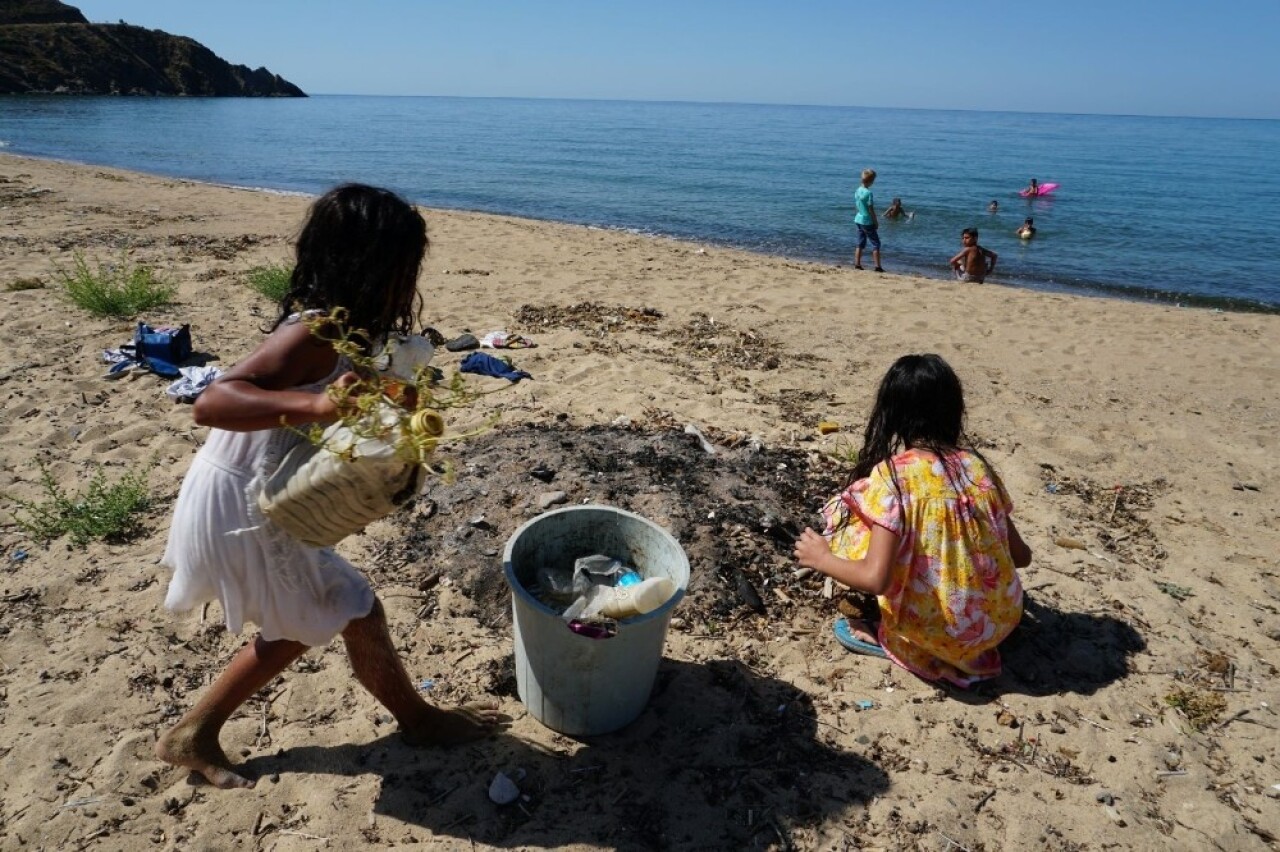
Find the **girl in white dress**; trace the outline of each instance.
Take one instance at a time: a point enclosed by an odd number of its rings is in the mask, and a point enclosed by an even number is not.
[[[484,701],[446,710],[426,703],[407,676],[390,639],[383,609],[367,579],[331,549],[302,545],[261,514],[256,501],[263,483],[290,448],[303,439],[291,427],[334,422],[339,415],[327,386],[347,387],[357,379],[349,361],[300,322],[297,307],[326,314],[338,306],[348,310],[347,328],[367,330],[369,350],[393,333],[410,334],[421,305],[416,283],[427,244],[425,221],[413,207],[390,191],[350,183],[329,191],[313,204],[297,242],[291,285],[270,334],[255,351],[202,392],[194,407],[194,420],[212,430],[185,477],[176,503],[164,563],[174,571],[164,605],[179,612],[213,599],[221,601],[228,630],[239,633],[245,622],[255,623],[261,633],[241,650],[209,690],[155,746],[159,759],[195,770],[218,788],[252,787],[255,782],[235,772],[219,744],[220,729],[235,710],[310,647],[324,645],[341,633],[356,678],[397,720],[406,737],[415,744],[451,744],[487,735],[497,725],[497,705]]]

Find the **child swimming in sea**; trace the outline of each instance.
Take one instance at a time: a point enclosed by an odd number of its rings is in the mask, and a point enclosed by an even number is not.
[[[905,211],[900,198],[895,197],[889,206],[884,212],[884,217],[891,220],[897,220],[904,217],[909,221],[914,218],[914,213]]]
[[[428,705],[408,677],[391,640],[383,608],[367,578],[333,550],[298,543],[259,510],[256,497],[287,451],[304,439],[297,427],[336,422],[343,388],[357,380],[351,360],[313,333],[303,320],[346,308],[348,329],[361,329],[365,336],[355,340],[368,354],[392,333],[410,333],[420,305],[416,282],[427,244],[425,221],[411,205],[389,191],[354,183],[337,187],[314,201],[297,241],[295,266],[271,333],[252,352],[201,393],[193,408],[195,423],[212,428],[180,487],[163,563],[173,571],[164,606],[182,612],[214,599],[220,601],[229,632],[238,633],[248,621],[261,632],[241,650],[203,696],[155,745],[160,760],[193,770],[217,788],[252,787],[255,782],[232,767],[218,740],[223,724],[245,702],[311,647],[324,646],[341,633],[355,677],[392,715],[411,744],[440,745],[464,742],[489,734],[497,723],[497,705],[482,701],[450,709]]]
[[[1016,234],[1020,239],[1028,240],[1034,237],[1036,233],[1036,229],[1034,225],[1033,218],[1027,217],[1021,226],[1017,229]]]
[[[899,357],[882,379],[849,485],[823,508],[825,527],[822,535],[807,527],[795,544],[795,559],[853,589],[879,596],[879,626],[840,617],[834,627],[837,639],[852,651],[886,658],[925,679],[966,687],[1001,674],[998,646],[1020,621],[1023,593],[1017,570],[1030,564],[1031,552],[1012,521],[1012,502],[996,471],[963,433],[965,410],[961,380],[940,356],[929,354]]]

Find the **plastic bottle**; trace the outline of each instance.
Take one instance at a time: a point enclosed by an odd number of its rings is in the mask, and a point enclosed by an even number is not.
[[[643,580],[630,586],[599,587],[600,592],[611,592],[605,599],[599,611],[601,615],[611,618],[622,619],[650,612],[657,609],[674,595],[676,591],[675,583],[667,577],[656,577]]]

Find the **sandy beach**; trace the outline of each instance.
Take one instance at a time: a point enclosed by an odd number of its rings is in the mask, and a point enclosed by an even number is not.
[[[162,610],[169,509],[204,432],[151,374],[107,382],[101,352],[130,339],[133,323],[91,317],[61,297],[54,270],[73,261],[144,263],[179,288],[176,304],[142,318],[156,325],[190,323],[197,351],[226,367],[253,349],[275,310],[245,284],[249,268],[287,262],[308,199],[0,154],[0,494],[41,501],[40,461],[60,487],[76,492],[100,465],[109,479],[146,465],[154,503],[140,536],[125,543],[39,543],[15,524],[5,503],[0,537],[0,847],[7,849],[369,849],[416,844],[437,849],[939,850],[1280,849],[1280,502],[1267,472],[1280,451],[1280,318],[1072,296],[866,272],[609,231],[479,214],[426,210],[431,246],[421,281],[425,323],[448,335],[506,329],[538,343],[511,355],[533,378],[486,397],[457,427],[500,410],[500,426],[459,448],[456,485],[433,484],[414,505],[338,546],[374,580],[410,674],[444,704],[493,695],[511,722],[499,737],[463,748],[420,752],[402,743],[387,713],[352,680],[340,643],[310,652],[229,722],[223,745],[260,782],[254,791],[217,791],[154,759],[152,746],[250,635],[228,635],[217,606],[179,617]],[[885,368],[905,352],[939,352],[965,381],[971,435],[1003,474],[1035,560],[1023,573],[1028,615],[1006,648],[1004,676],[974,693],[936,689],[883,661],[846,653],[829,632],[841,596],[815,577],[796,577],[787,540],[838,486]],[[578,741],[542,727],[515,696],[509,597],[500,565],[505,540],[555,492],[634,510],[671,530],[691,556],[690,593],[676,611],[651,704],[636,723],[613,735]],[[521,800],[501,808],[486,793],[497,771],[520,777]],[[708,455],[685,425],[701,429],[717,451]],[[558,471],[550,485],[528,475],[539,465]]]

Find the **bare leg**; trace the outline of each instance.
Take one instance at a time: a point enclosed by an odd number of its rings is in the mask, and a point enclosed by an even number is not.
[[[855,263],[854,265],[856,269],[861,269],[861,263],[863,250],[860,246],[855,249]]]
[[[498,719],[497,705],[491,702],[473,702],[457,708],[444,709],[428,704],[411,682],[394,648],[380,601],[376,601],[369,615],[349,623],[342,634],[356,678],[395,717],[408,741],[415,745],[446,745],[470,741],[492,734]]]
[[[221,728],[235,710],[278,675],[291,663],[307,650],[307,646],[290,640],[265,641],[259,635],[253,642],[244,646],[203,697],[174,727],[161,737],[155,747],[156,757],[168,763],[188,768],[202,775],[210,784],[223,789],[238,787],[251,788],[254,782],[234,772],[218,741]]]
[[[873,248],[872,253],[874,264],[875,271],[883,271],[881,267],[881,257],[880,250]]]

